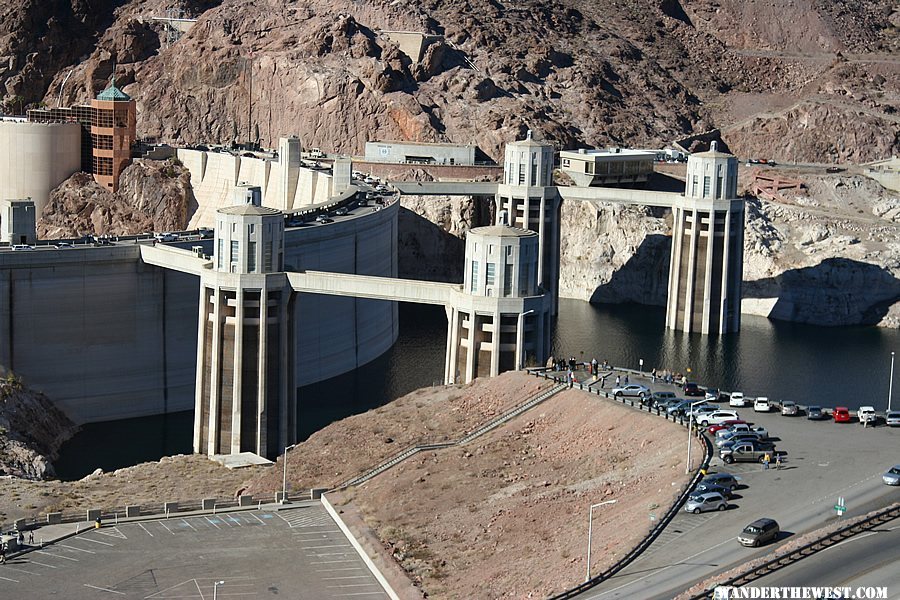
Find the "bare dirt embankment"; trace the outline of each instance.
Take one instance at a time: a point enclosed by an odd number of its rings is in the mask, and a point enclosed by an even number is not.
[[[585,572],[586,525],[590,504],[613,499],[618,501],[595,512],[592,572],[598,573],[618,560],[650,530],[650,513],[660,518],[685,483],[681,429],[677,425],[576,390],[563,392],[505,426],[466,446],[419,454],[347,494],[339,502],[350,501],[376,533],[388,551],[431,598],[518,598],[545,597],[581,582]]]

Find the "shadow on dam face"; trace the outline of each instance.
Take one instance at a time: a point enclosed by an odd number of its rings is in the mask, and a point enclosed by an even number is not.
[[[421,387],[442,384],[447,323],[443,307],[399,303],[400,331],[397,341],[391,349],[373,361],[352,372],[298,389],[298,439],[303,440],[332,422],[373,409]],[[165,456],[192,453],[194,411],[184,411],[162,415],[88,424],[61,448],[60,457],[54,464],[58,478],[65,480],[78,480],[99,468],[106,472],[148,461],[156,461]]]

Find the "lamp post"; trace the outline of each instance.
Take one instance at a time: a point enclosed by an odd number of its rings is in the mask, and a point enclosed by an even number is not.
[[[890,411],[891,409],[892,392],[893,382],[894,366],[895,352],[891,351],[891,367],[889,383],[889,391],[887,407],[887,411]]]
[[[592,521],[593,509],[600,506],[617,503],[616,499],[610,500],[591,505],[589,512],[589,523],[588,546],[587,551],[586,582],[590,580],[591,551],[592,541]]]
[[[699,400],[690,404],[688,435],[687,460],[686,469],[685,474],[690,474],[691,454],[692,432],[693,416],[693,408],[697,405],[705,402],[705,398],[704,400]]]
[[[217,600],[217,590],[220,585],[224,585],[225,581],[215,581],[214,584],[214,589],[213,600]]]
[[[287,454],[289,450],[297,446],[299,444],[293,444],[285,447],[283,458],[283,480],[282,493],[281,504],[287,503],[286,490],[286,484],[287,462]]]
[[[519,357],[517,363],[518,370],[523,370],[525,361],[524,342],[524,317],[535,312],[534,308],[527,311],[520,313],[518,317],[517,338],[517,350]]]

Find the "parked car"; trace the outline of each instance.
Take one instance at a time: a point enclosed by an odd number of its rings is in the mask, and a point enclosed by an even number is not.
[[[652,391],[648,388],[640,384],[629,384],[622,387],[612,389],[612,392],[615,397],[638,397],[643,399],[652,395]]]
[[[659,405],[666,402],[674,401],[678,399],[674,392],[666,391],[658,391],[652,393],[652,401],[653,405]]]
[[[717,435],[721,431],[726,431],[734,425],[742,424],[746,424],[746,422],[740,419],[730,419],[718,424],[712,425],[707,428],[707,432],[712,435]]]
[[[720,438],[732,435],[736,433],[744,433],[748,432],[755,433],[762,439],[767,439],[769,436],[768,431],[763,427],[752,427],[748,424],[744,423],[738,423],[723,431],[716,432],[717,438]]]
[[[727,436],[718,438],[715,443],[718,448],[725,448],[732,447],[736,444],[747,442],[758,442],[762,440],[756,432],[740,432]]]
[[[780,528],[778,524],[775,520],[768,518],[763,518],[755,521],[746,526],[738,536],[737,539],[740,544],[745,546],[756,547],[775,540],[780,532]]]
[[[730,499],[735,495],[732,489],[726,486],[709,482],[701,482],[694,488],[694,493],[708,493],[715,492],[720,494],[727,499]]]
[[[746,407],[745,401],[744,394],[741,392],[731,392],[729,400],[729,406],[734,407]]]
[[[685,504],[685,511],[697,514],[704,512],[715,510],[723,511],[727,508],[728,502],[722,494],[714,492],[705,492],[707,493],[692,494]]]
[[[691,400],[683,400],[677,403],[669,405],[666,410],[669,415],[677,416],[686,414],[686,412],[690,407]]]
[[[696,383],[692,382],[686,382],[683,386],[683,391],[684,395],[688,397],[703,396],[706,394]]]
[[[14,251],[27,251],[36,250],[33,246],[25,244],[15,244],[17,245],[12,245],[11,248]]]
[[[888,411],[885,416],[886,425],[893,427],[900,426],[900,411]]]
[[[900,486],[900,465],[895,465],[883,475],[883,480],[884,484],[894,486]]]
[[[858,419],[861,424],[875,425],[877,421],[877,415],[873,406],[861,406],[857,412]]]
[[[716,425],[731,420],[736,420],[740,417],[737,412],[732,410],[716,410],[716,411],[703,415],[696,420],[703,426]]]
[[[57,242],[53,244],[53,247],[57,249],[69,249],[74,248],[74,245],[68,242]]]
[[[711,484],[726,487],[732,491],[736,489],[739,484],[740,479],[726,472],[718,472],[720,473],[707,474],[699,484]]]
[[[781,405],[781,412],[782,416],[797,416],[799,413],[799,407],[795,402],[791,401],[783,401]]]
[[[688,406],[685,413],[686,416],[692,416],[695,422],[699,423],[701,417],[716,411],[719,409],[714,405],[701,404],[692,407]]]
[[[828,414],[818,405],[812,405],[807,407],[806,411],[806,415],[808,420],[823,420],[828,418]]]
[[[758,397],[754,400],[753,407],[754,412],[769,412],[772,410],[772,406],[769,402],[768,397]]]
[[[763,463],[767,454],[769,456],[770,462],[774,462],[775,456],[775,447],[772,443],[746,441],[735,443],[731,448],[722,448],[719,452],[719,456],[725,463],[730,464],[737,462],[756,462]]]
[[[334,214],[340,216],[348,215],[349,211],[346,207],[341,207],[336,210]]]
[[[178,240],[178,236],[176,233],[166,232],[156,233],[153,237],[159,242],[173,242]]]
[[[668,399],[656,401],[654,404],[654,406],[667,411],[669,407],[682,403],[684,399],[676,397]]]
[[[706,388],[705,393],[705,400],[713,402],[718,402],[724,399],[723,396],[717,388]]]
[[[316,222],[323,224],[332,223],[333,221],[334,220],[329,217],[329,215],[321,214],[316,217]]]
[[[832,415],[834,422],[839,423],[847,423],[851,422],[851,418],[849,410],[847,407],[840,406],[833,408]]]

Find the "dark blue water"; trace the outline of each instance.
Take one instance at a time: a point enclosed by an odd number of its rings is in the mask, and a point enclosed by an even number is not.
[[[705,336],[668,331],[664,327],[665,309],[632,305],[593,305],[580,301],[562,299],[553,341],[555,356],[605,359],[615,365],[637,369],[643,357],[645,371],[655,367],[684,372],[690,367],[693,380],[728,391],[739,390],[750,396],[764,395],[774,400],[793,400],[801,404],[846,405],[854,409],[861,405],[874,405],[879,411],[886,408],[891,351],[900,351],[900,331],[868,327],[827,328],[771,321],[760,317],[743,316],[741,333],[722,336]],[[353,373],[300,389],[299,432],[300,440],[336,420],[374,408],[418,388],[442,382],[446,329],[445,311],[440,307],[401,304],[399,341],[388,353]],[[60,478],[78,479],[98,468],[108,471],[173,454],[191,452],[193,412],[88,425],[62,448],[61,457],[55,464]],[[895,391],[893,407],[900,408],[900,391]],[[900,376],[896,377],[895,387],[900,389]]]

